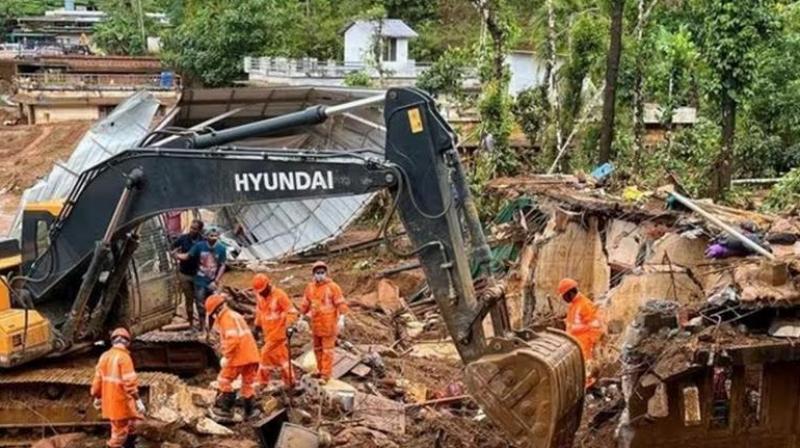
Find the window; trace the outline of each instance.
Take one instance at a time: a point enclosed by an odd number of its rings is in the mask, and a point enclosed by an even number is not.
[[[392,62],[397,61],[397,38],[385,38],[383,41],[383,53],[382,57],[383,61],[387,61]]]

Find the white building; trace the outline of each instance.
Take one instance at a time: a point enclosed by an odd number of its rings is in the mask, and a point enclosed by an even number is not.
[[[401,20],[395,19],[385,19],[381,21],[353,21],[344,28],[344,65],[364,66],[371,67],[376,65],[374,52],[377,45],[381,52],[379,58],[382,68],[399,75],[414,74],[415,61],[408,58],[410,40],[417,37],[417,33]]]
[[[534,52],[521,50],[512,50],[505,59],[509,67],[510,76],[509,89],[509,94],[515,96],[524,90],[542,85],[544,81],[545,71],[545,62],[538,57]]]
[[[383,86],[401,86],[414,85],[418,75],[429,67],[417,64],[413,59],[409,59],[409,41],[419,35],[400,19],[385,19],[381,21],[353,21],[341,30],[344,36],[344,50],[343,61],[321,60],[314,58],[291,59],[278,57],[244,57],[244,70],[248,75],[249,81],[274,85],[309,85],[342,86],[347,75],[353,72],[364,72],[376,81],[381,76]],[[376,42],[381,50],[377,62],[373,53]],[[376,69],[379,61],[382,74]]]

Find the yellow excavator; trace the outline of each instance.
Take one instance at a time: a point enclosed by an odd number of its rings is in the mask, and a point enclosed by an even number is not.
[[[335,106],[314,106],[302,111],[226,129],[181,137],[166,147],[138,147],[123,152],[81,173],[73,190],[64,201],[28,205],[22,219],[21,244],[0,243],[3,270],[9,274],[0,284],[0,409],[0,428],[29,425],[40,420],[22,406],[14,406],[31,390],[53,406],[47,424],[90,424],[96,416],[86,408],[55,409],[72,387],[85,384],[53,366],[103,339],[111,327],[122,323],[139,335],[156,329],[171,319],[175,304],[161,283],[149,281],[141,267],[152,266],[152,272],[164,272],[169,264],[163,251],[149,250],[148,223],[166,211],[362,194],[388,189],[392,197],[391,214],[398,213],[414,249],[406,255],[418,257],[449,333],[465,365],[465,379],[470,392],[495,424],[503,429],[517,446],[544,447],[569,447],[581,418],[585,380],[580,348],[573,339],[556,329],[534,332],[509,327],[502,285],[491,278],[490,253],[455,145],[455,135],[427,94],[414,88],[391,89],[384,95]],[[228,146],[233,142],[320,123],[332,115],[382,102],[386,128],[385,155],[364,151],[296,151]],[[484,334],[483,320],[490,315],[494,335]],[[478,276],[471,275],[470,261],[480,267]],[[14,399],[4,399],[3,393],[16,394]]]

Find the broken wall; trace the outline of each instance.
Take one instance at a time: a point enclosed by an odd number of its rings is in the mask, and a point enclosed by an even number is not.
[[[534,277],[535,313],[539,315],[552,314],[561,315],[566,312],[566,306],[560,298],[556,297],[556,289],[559,281],[566,276],[576,280],[584,293],[596,299],[604,295],[609,290],[610,271],[598,228],[598,219],[588,218],[585,226],[576,221],[559,222],[560,218],[554,218],[550,227],[539,248],[535,268]]]
[[[606,321],[611,327],[624,328],[631,323],[638,312],[640,306],[652,299],[662,299],[673,300],[681,304],[696,303],[704,298],[703,290],[689,275],[687,271],[682,269],[662,265],[660,266],[648,266],[639,272],[629,274],[623,277],[620,284],[609,291],[603,306]]]

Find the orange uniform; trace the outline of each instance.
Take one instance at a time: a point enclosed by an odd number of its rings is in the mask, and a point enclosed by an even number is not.
[[[347,312],[347,307],[340,286],[327,278],[320,282],[313,281],[306,287],[300,312],[304,314],[310,314],[313,345],[319,372],[322,377],[328,379],[332,376],[333,356],[337,334],[337,322],[340,315]]]
[[[258,372],[259,355],[257,345],[249,327],[242,316],[225,306],[220,312],[214,323],[214,329],[220,334],[222,356],[227,360],[227,364],[223,366],[218,376],[219,390],[226,393],[232,392],[232,382],[241,375],[242,383],[240,394],[243,398],[251,398],[254,394],[253,386]]]
[[[272,287],[268,295],[258,294],[255,317],[255,325],[259,326],[263,333],[265,343],[261,352],[261,362],[259,372],[259,380],[263,383],[267,383],[271,374],[274,369],[280,369],[284,384],[291,387],[292,379],[290,371],[290,363],[286,332],[287,328],[297,320],[297,311],[286,293],[280,288]]]
[[[101,399],[102,416],[110,420],[111,424],[111,436],[107,444],[111,447],[122,447],[128,437],[133,431],[133,427],[136,420],[142,418],[136,408],[136,401],[138,397],[138,383],[132,360],[128,350],[120,345],[115,345],[100,357],[97,365],[91,388],[91,396]]]
[[[581,348],[585,361],[590,361],[593,356],[593,347],[599,339],[602,334],[602,327],[598,312],[597,306],[589,299],[582,294],[578,293],[569,305],[565,321],[567,333],[576,338]]]

